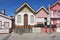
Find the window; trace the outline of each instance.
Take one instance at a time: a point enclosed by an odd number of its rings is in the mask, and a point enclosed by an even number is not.
[[[4,22],[4,27],[7,28],[9,27],[9,22]]]
[[[0,20],[0,28],[2,28],[2,22]]]
[[[47,21],[43,18],[37,18],[37,22],[44,22]]]
[[[56,12],[58,10],[53,11]]]
[[[53,13],[56,13],[58,11],[56,10],[55,9]]]
[[[34,24],[34,17],[35,16],[31,15],[31,20],[30,18],[32,24],[33,22]]]
[[[17,18],[17,23],[21,23],[21,15],[18,15]]]
[[[60,13],[60,10],[57,11]]]

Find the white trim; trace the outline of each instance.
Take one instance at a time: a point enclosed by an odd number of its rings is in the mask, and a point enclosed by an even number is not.
[[[2,14],[0,14],[2,17],[7,17],[5,18],[13,19],[9,16],[6,16]]]
[[[56,3],[60,3],[60,1],[58,1],[54,3],[51,7],[52,8]]]
[[[41,6],[36,12],[40,11],[39,10],[43,8],[47,13],[49,13],[47,9],[43,6]]]
[[[47,21],[43,18],[36,18],[36,21],[39,22],[44,22]]]
[[[24,5],[21,5],[22,6],[18,8],[15,12],[17,12],[19,10],[25,5],[29,7],[34,13],[36,11],[34,10],[26,3],[22,4]]]

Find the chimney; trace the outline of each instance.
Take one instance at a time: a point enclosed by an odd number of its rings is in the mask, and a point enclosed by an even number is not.
[[[5,15],[5,9],[3,9],[2,12],[3,15]]]

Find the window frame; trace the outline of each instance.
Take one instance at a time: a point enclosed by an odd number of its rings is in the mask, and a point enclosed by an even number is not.
[[[17,23],[21,23],[21,15],[18,15],[17,18]],[[19,19],[20,17],[20,21]]]
[[[31,21],[29,22],[34,23],[34,16],[32,14],[30,19]]]
[[[57,11],[60,13],[60,10]]]
[[[37,17],[37,22],[44,22],[47,21],[43,18]],[[44,20],[42,21],[39,20]]]
[[[53,13],[56,13],[57,11],[58,10],[54,10]]]
[[[4,22],[4,28],[8,28],[9,28],[9,22]],[[6,27],[5,24],[6,23],[8,23],[8,26]]]

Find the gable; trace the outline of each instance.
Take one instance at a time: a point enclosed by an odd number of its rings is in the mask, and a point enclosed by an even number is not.
[[[19,11],[20,12],[31,12],[29,13],[33,12],[32,13],[34,12],[31,10],[26,6]]]
[[[57,4],[52,7],[51,6],[51,10],[60,10],[60,4]]]
[[[40,18],[38,17],[43,18],[47,18],[47,14],[48,16],[47,12],[42,9],[36,14],[36,17]]]
[[[22,5],[17,9],[16,9],[15,13],[22,12],[30,12],[35,13],[35,9],[34,11],[27,3],[25,3]]]

